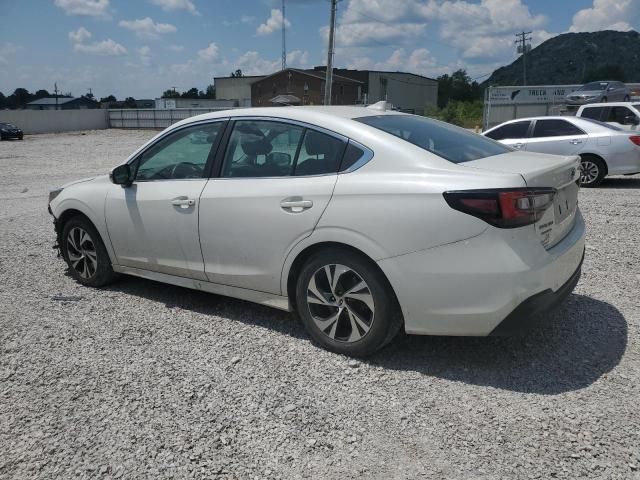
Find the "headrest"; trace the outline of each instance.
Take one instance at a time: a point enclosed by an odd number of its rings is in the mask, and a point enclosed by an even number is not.
[[[260,155],[266,155],[270,153],[272,149],[272,145],[264,136],[260,136],[252,134],[241,134],[240,140],[240,144],[243,151],[247,155],[253,156]]]
[[[332,143],[327,141],[325,135],[309,130],[305,136],[305,146],[306,152],[310,155],[314,155],[327,154],[331,152],[332,148]]]

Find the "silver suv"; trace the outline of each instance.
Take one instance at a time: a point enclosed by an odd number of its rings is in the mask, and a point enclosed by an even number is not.
[[[588,83],[566,96],[567,105],[582,105],[586,104],[613,101],[621,101],[628,102],[630,99],[630,90],[623,82],[617,81],[599,81]]]

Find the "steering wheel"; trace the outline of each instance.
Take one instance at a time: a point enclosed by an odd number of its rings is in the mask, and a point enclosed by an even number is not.
[[[171,169],[170,178],[176,179],[193,178],[199,178],[202,174],[203,170],[201,166],[190,162],[182,162],[177,164]]]

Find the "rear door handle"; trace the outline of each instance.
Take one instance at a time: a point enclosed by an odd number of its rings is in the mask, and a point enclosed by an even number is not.
[[[574,139],[575,140],[570,140],[570,143],[573,145],[577,145],[583,143],[583,141],[582,140]]]
[[[195,205],[196,201],[192,199],[185,197],[179,197],[172,200],[171,204],[175,206],[179,206],[181,208],[185,209]]]
[[[295,198],[291,198],[289,199],[283,199],[280,203],[281,208],[287,211],[294,213],[298,213],[310,208],[313,206],[313,202],[311,200],[307,200]]]
[[[524,143],[515,143],[514,145],[513,143],[513,148],[520,149],[524,147]]]

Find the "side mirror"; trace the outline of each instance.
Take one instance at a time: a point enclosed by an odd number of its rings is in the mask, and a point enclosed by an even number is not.
[[[131,169],[129,164],[124,164],[114,168],[110,173],[110,179],[114,184],[118,185],[129,186],[133,182]]]
[[[623,120],[623,124],[628,125],[639,125],[640,121],[637,116],[633,115],[626,115]]]

